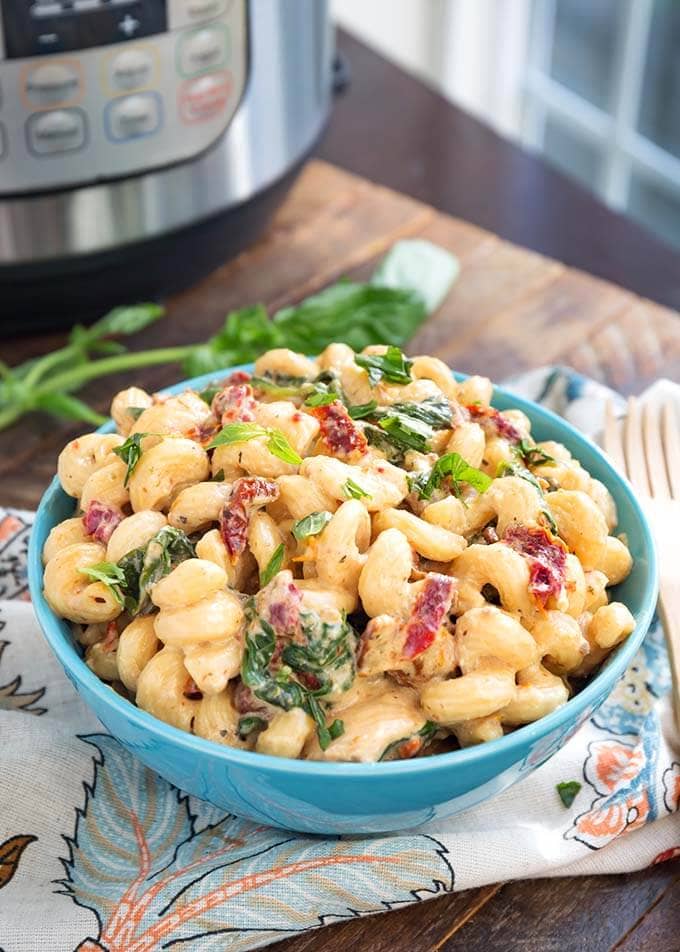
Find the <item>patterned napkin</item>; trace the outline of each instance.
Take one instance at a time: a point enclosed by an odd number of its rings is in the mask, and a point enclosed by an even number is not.
[[[555,757],[505,794],[451,819],[397,835],[333,838],[294,835],[241,820],[177,790],[141,764],[109,736],[77,696],[41,636],[28,599],[24,565],[31,514],[0,509],[0,952],[103,952],[149,952],[179,945],[188,952],[250,949],[319,926],[506,879],[632,871],[680,854],[680,739],[674,734],[668,698],[669,676],[662,630],[654,624],[639,654],[607,702]],[[597,432],[607,390],[559,367],[535,372],[511,381],[511,389],[545,403],[588,432]],[[556,783],[577,779],[583,786],[567,809],[556,794]]]

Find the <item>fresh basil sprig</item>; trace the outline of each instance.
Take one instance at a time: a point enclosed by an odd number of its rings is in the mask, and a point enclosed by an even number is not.
[[[378,405],[376,401],[374,400],[364,404],[358,404],[348,407],[348,413],[351,418],[355,420],[364,419],[373,415],[376,410]]]
[[[486,492],[493,480],[486,474],[469,464],[462,456],[455,452],[446,454],[438,459],[429,474],[420,473],[407,477],[412,491],[416,491],[421,499],[429,499],[445,478],[450,477],[454,495],[460,497],[462,483],[469,485],[480,493]]]
[[[9,427],[27,413],[36,410],[97,425],[106,421],[104,417],[72,394],[91,380],[147,366],[180,363],[186,376],[221,372],[223,368],[251,362],[268,349],[282,346],[307,354],[319,353],[333,341],[343,341],[357,351],[374,344],[404,345],[413,335],[427,315],[438,306],[458,274],[458,261],[443,249],[424,241],[396,242],[368,284],[342,281],[295,305],[279,311],[270,319],[264,306],[248,307],[228,314],[220,331],[206,342],[128,353],[120,342],[109,338],[134,334],[162,316],[165,310],[157,304],[142,304],[115,309],[90,327],[74,327],[65,346],[38,359],[33,358],[13,368],[0,363],[0,430]]]
[[[382,379],[389,383],[407,384],[412,381],[411,375],[412,361],[406,358],[398,346],[389,346],[383,355],[372,355],[356,354],[355,359],[356,364],[367,371],[370,384],[375,387]]]
[[[316,511],[297,521],[293,525],[291,531],[293,535],[299,542],[309,537],[317,535],[321,533],[332,517],[331,513],[327,511]]]
[[[285,553],[285,547],[282,543],[278,545],[265,568],[260,572],[260,587],[263,588],[269,583],[280,570],[282,565]]]
[[[208,449],[245,442],[262,437],[266,437],[266,446],[270,453],[285,462],[294,465],[302,464],[302,459],[289,442],[283,433],[279,429],[264,427],[256,423],[238,422],[226,424],[215,436],[208,445]]]

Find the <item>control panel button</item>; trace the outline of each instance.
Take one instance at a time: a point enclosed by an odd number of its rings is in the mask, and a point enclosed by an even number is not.
[[[221,25],[207,26],[186,34],[180,40],[178,59],[179,73],[187,78],[225,65],[227,57],[228,35],[226,26]]]
[[[74,151],[83,147],[86,140],[86,121],[85,114],[79,109],[62,109],[34,114],[27,121],[27,137],[28,147],[35,155],[48,155]]]
[[[154,66],[154,59],[149,51],[139,48],[131,48],[125,50],[116,56],[111,63],[110,72],[110,79],[113,86],[122,90],[130,90],[147,85],[151,79]]]
[[[174,30],[181,28],[194,26],[217,17],[224,15],[232,4],[232,0],[169,0],[169,11],[170,29]]]
[[[72,100],[78,92],[80,84],[80,75],[70,64],[53,62],[55,63],[46,63],[29,72],[25,81],[25,88],[26,94],[31,103],[42,105],[52,105]]]
[[[156,132],[160,127],[162,119],[161,98],[155,93],[140,93],[115,100],[108,105],[105,114],[105,124],[107,133],[110,139],[117,142],[147,136]]]
[[[226,107],[229,100],[233,85],[231,76],[226,70],[219,73],[205,76],[184,83],[179,92],[179,111],[181,119],[185,124],[193,124],[199,122],[208,121],[220,115]]]

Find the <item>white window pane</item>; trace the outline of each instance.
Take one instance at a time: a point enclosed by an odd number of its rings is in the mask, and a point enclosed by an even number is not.
[[[639,130],[663,148],[680,158],[680,60],[678,53],[680,46],[680,4],[666,0],[657,0],[654,7],[649,46],[647,52],[639,125]]]
[[[555,0],[554,36],[550,69],[550,74],[562,84],[600,108],[609,110],[611,103],[613,73],[619,31],[625,4],[618,0]],[[536,0],[540,4],[547,0]]]
[[[572,130],[567,128],[552,118],[548,118],[546,122],[543,147],[544,155],[549,162],[570,176],[579,180],[594,190],[597,186],[601,164],[601,156],[596,146],[579,136]]]
[[[628,210],[629,214],[663,238],[676,246],[680,246],[680,191],[675,191],[665,186],[647,181],[638,177],[634,176],[631,182]]]

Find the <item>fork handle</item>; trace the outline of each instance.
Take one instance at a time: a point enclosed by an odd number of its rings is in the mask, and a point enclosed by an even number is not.
[[[676,727],[680,732],[680,582],[667,577],[662,577],[660,583],[658,609],[664,628],[669,655],[672,680],[672,701]]]

